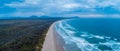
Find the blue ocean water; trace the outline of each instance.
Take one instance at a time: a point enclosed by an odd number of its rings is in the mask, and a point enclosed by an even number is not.
[[[81,18],[79,19],[72,19],[64,20],[56,22],[55,28],[56,30],[63,39],[65,43],[63,46],[64,50],[67,51],[120,51],[120,19],[110,18],[83,18],[85,19]]]

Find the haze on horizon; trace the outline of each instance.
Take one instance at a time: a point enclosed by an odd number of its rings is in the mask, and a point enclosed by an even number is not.
[[[8,0],[10,1],[6,0],[1,0],[0,3],[0,17],[9,17],[24,16],[30,16],[34,15],[39,16],[45,15],[50,16],[86,16],[88,17],[93,16],[97,17],[95,16],[102,16],[100,17],[105,16],[103,17],[108,16],[119,17],[120,15],[120,0]]]

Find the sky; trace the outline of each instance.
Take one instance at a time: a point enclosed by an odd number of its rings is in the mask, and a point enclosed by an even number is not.
[[[33,15],[40,16],[46,15],[49,16],[61,16],[65,17],[76,16],[85,17],[83,16],[87,17],[91,17],[94,16],[92,17],[102,16],[100,17],[104,16],[108,16],[119,17],[120,15],[120,0],[0,0],[0,17],[18,17],[16,16],[25,17],[29,16],[28,17]]]

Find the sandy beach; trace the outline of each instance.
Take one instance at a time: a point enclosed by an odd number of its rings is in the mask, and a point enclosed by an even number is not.
[[[64,51],[63,47],[60,45],[57,38],[59,37],[57,33],[54,29],[56,29],[54,27],[55,23],[53,23],[50,27],[46,35],[46,36],[43,46],[42,51]]]

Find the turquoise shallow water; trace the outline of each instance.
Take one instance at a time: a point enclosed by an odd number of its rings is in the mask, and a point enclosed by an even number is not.
[[[88,18],[84,19],[80,18],[81,19],[70,19],[66,20],[58,21],[55,26],[56,30],[63,39],[65,43],[63,46],[63,47],[65,50],[66,51],[120,51],[120,19],[106,18],[90,18],[86,19]]]

